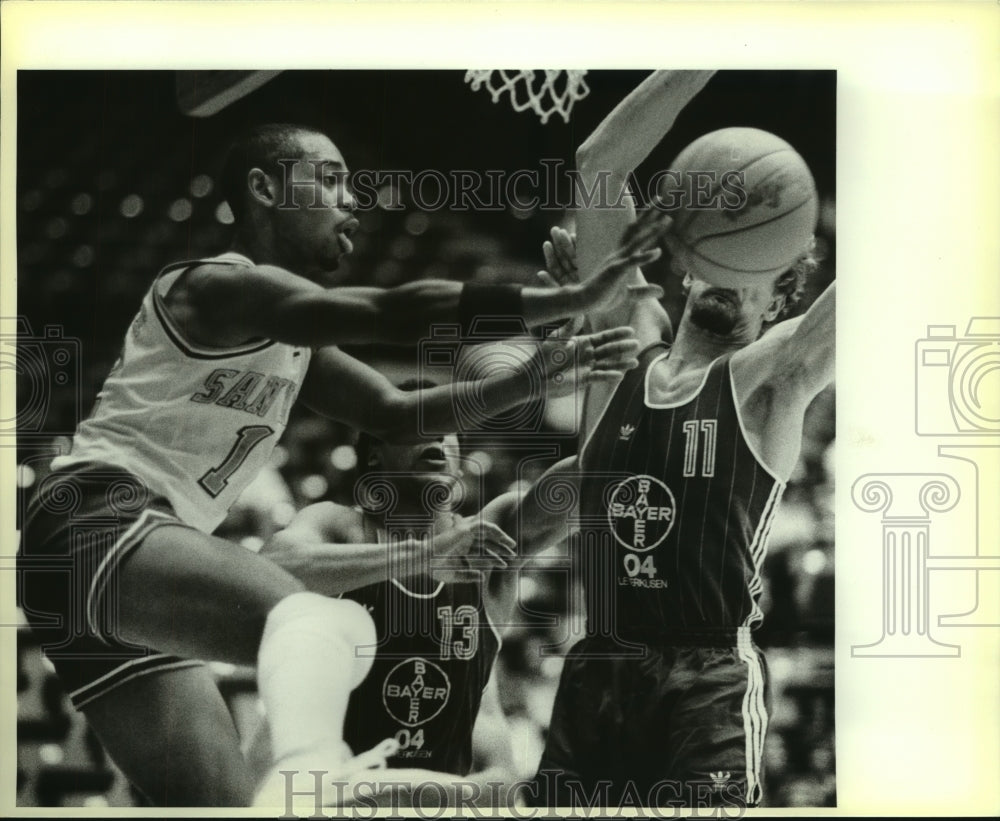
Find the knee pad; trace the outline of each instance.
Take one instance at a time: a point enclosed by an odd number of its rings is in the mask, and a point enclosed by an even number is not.
[[[290,630],[315,642],[316,649],[334,641],[342,647],[346,657],[343,662],[352,664],[352,688],[360,683],[371,669],[378,635],[373,620],[363,606],[351,600],[334,598],[307,591],[301,591],[285,597],[269,612],[265,626],[262,646],[278,633]]]
[[[367,675],[373,664],[378,639],[376,625],[366,609],[358,603],[348,599],[329,599],[334,617],[340,628],[340,636],[349,647],[353,664],[352,688],[358,686]]]

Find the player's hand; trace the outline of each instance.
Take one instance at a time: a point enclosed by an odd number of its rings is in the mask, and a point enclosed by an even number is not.
[[[579,386],[595,382],[616,382],[621,379],[626,371],[638,366],[637,354],[640,346],[633,328],[623,326],[594,333],[567,338],[554,335],[540,342],[536,356],[545,375],[549,396],[562,396],[572,394]]]
[[[548,285],[561,286],[580,282],[576,256],[576,245],[575,236],[565,229],[555,225],[550,231],[550,240],[543,242],[543,253],[546,264],[546,270],[539,273],[539,277],[543,279]]]
[[[635,237],[652,230],[660,232],[660,240],[670,253],[671,263],[671,271],[676,274],[683,275],[683,271],[677,265],[683,261],[684,249],[674,229],[674,220],[666,211],[667,206],[661,200],[657,199],[651,203],[650,207],[639,212],[636,220],[625,229],[621,240],[622,244],[632,241]]]
[[[659,258],[662,250],[657,246],[669,229],[669,217],[663,212],[651,207],[624,232],[621,245],[607,257],[598,272],[579,286],[582,291],[583,301],[587,308],[607,311],[625,300],[634,302],[649,298],[661,299],[664,291],[658,285],[624,285],[625,281],[635,267],[640,267]]]
[[[624,229],[620,241],[620,246],[625,247],[637,241],[642,241],[642,237],[652,234],[656,236],[657,241],[662,241],[671,235],[673,227],[673,219],[667,212],[667,205],[657,197],[651,203],[649,207],[639,210],[635,220]]]
[[[517,555],[516,542],[497,525],[478,516],[470,517],[455,516],[452,526],[434,534],[431,541],[430,574],[443,582],[468,581],[470,573],[488,573],[497,568],[504,568]]]
[[[544,286],[558,287],[579,284],[579,274],[576,261],[575,237],[563,228],[554,225],[550,233],[551,239],[543,242],[543,253],[547,269],[538,272],[537,276]],[[556,330],[551,336],[570,337],[580,333],[588,325],[585,315],[581,313],[570,319]]]

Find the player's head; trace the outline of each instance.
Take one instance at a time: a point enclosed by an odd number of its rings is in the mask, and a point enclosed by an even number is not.
[[[679,266],[680,255],[673,255],[671,264],[675,273],[682,276],[687,299],[684,316],[695,326],[716,336],[751,341],[757,339],[766,329],[789,313],[801,299],[807,278],[818,266],[813,243],[789,269],[770,278],[754,281],[749,278],[744,288],[730,288],[713,285],[701,278],[696,273]]]
[[[295,124],[273,123],[251,127],[231,144],[222,172],[221,186],[238,226],[263,258],[256,261],[275,263],[307,275],[336,269],[341,258],[352,250],[351,236],[359,225],[353,215],[354,201],[347,184],[347,168],[343,156],[328,136],[313,128]]]
[[[457,434],[444,434],[426,437],[415,443],[395,444],[383,441],[363,432],[358,437],[356,448],[359,469],[362,474],[385,472],[409,475],[418,481],[439,481],[442,476],[460,477],[462,472],[460,449]],[[435,387],[435,382],[425,379],[411,379],[397,385],[402,390],[409,391]]]

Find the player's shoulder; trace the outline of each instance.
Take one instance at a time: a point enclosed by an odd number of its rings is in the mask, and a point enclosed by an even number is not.
[[[255,269],[254,263],[246,257],[236,254],[224,254],[213,257],[190,259],[172,263],[161,270],[157,278],[158,288],[169,306],[184,304],[192,306],[204,301],[209,304],[228,297],[237,288],[245,287],[248,275]]]
[[[256,276],[257,266],[247,258],[222,256],[191,261],[184,272],[183,277],[188,288],[198,291],[209,291],[222,288],[240,287]]]
[[[803,318],[799,316],[778,322],[769,328],[756,340],[736,351],[730,356],[731,368],[735,372],[750,371],[760,380],[764,380],[776,370],[783,360],[776,355],[788,341]]]

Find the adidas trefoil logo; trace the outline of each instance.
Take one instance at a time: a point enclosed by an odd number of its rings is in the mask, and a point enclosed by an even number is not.
[[[621,426],[619,435],[619,439],[623,441],[628,441],[636,430],[635,426],[628,424],[626,424]]]
[[[730,779],[731,775],[731,771],[716,771],[708,773],[713,783],[713,787],[716,791],[721,790]]]

